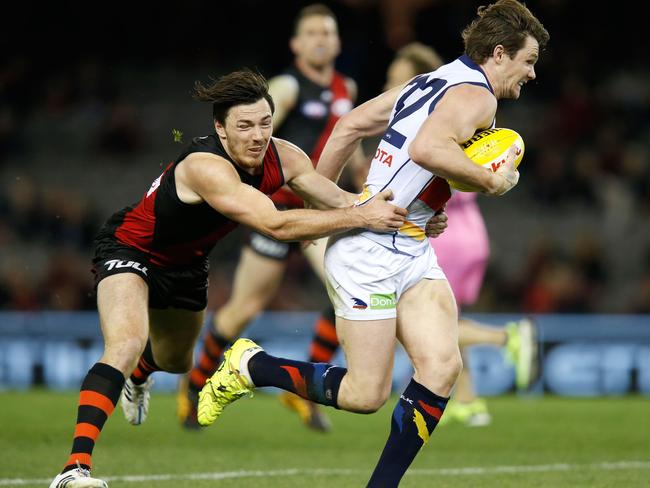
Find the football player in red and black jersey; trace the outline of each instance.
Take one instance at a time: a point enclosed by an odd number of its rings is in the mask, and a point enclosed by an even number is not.
[[[289,44],[294,57],[294,63],[281,74],[269,80],[269,90],[277,107],[273,116],[274,132],[278,137],[291,141],[308,154],[314,166],[336,122],[353,108],[357,90],[355,82],[335,70],[335,61],[340,52],[341,46],[335,15],[329,8],[321,4],[313,4],[301,9],[296,18],[294,32]],[[190,374],[181,380],[179,387],[178,410],[179,417],[185,427],[197,428],[196,409],[198,393],[219,364],[224,348],[239,336],[252,319],[265,309],[276,294],[281,283],[291,251],[302,251],[319,278],[324,281],[323,259],[326,239],[312,241],[305,244],[282,242],[262,233],[252,230],[244,247],[237,267],[232,293],[227,302],[215,312],[210,328],[205,335],[204,346]],[[327,306],[316,323],[316,337],[310,350],[310,361],[325,361],[326,353],[336,348],[333,307]],[[324,431],[329,428],[329,421],[315,404],[306,403],[296,396],[285,392],[281,397],[283,403],[298,412],[303,422],[312,429]],[[304,208],[302,198],[285,185],[270,197],[278,209]],[[353,158],[353,174],[360,172],[367,163],[359,150]]]
[[[403,224],[406,211],[386,202],[391,192],[386,192],[368,205],[352,206],[358,195],[347,192],[316,172],[308,156],[292,143],[272,137],[274,105],[265,78],[246,69],[226,75],[208,86],[196,84],[196,99],[212,103],[215,133],[195,139],[157,178],[139,202],[115,213],[101,230],[95,242],[94,271],[96,280],[98,309],[105,346],[103,355],[84,378],[79,398],[77,420],[71,453],[62,471],[51,483],[50,488],[75,487],[107,487],[106,482],[90,477],[92,451],[103,426],[123,393],[121,403],[128,422],[138,425],[147,415],[151,372],[159,370],[182,374],[191,368],[194,345],[203,323],[207,301],[208,255],[218,241],[240,223],[280,241],[315,239],[359,227],[392,232]],[[277,210],[269,196],[285,184],[317,209]]]

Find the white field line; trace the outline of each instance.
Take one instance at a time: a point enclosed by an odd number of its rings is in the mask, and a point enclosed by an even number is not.
[[[427,476],[436,475],[440,476],[489,475],[508,473],[528,473],[561,472],[581,470],[624,470],[637,469],[641,470],[650,469],[650,461],[635,461],[631,460],[585,464],[571,464],[565,463],[538,465],[523,465],[426,469],[412,469],[407,472],[407,476]],[[101,478],[109,482],[116,481],[127,483],[146,483],[154,481],[194,480],[217,480],[243,478],[266,477],[315,476],[348,475],[365,473],[369,475],[370,471],[358,469],[313,469],[292,468],[280,470],[246,470],[202,473],[142,475],[108,476]],[[51,478],[30,479],[10,478],[0,478],[0,485],[5,487],[32,485],[45,485],[51,482]]]

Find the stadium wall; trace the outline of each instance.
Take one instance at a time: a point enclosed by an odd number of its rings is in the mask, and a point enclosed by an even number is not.
[[[531,392],[590,397],[634,393],[650,396],[650,315],[538,315],[533,317],[538,325],[542,372]],[[90,366],[102,355],[102,341],[97,313],[93,312],[2,312],[0,316],[0,389],[23,389],[39,386],[55,389],[76,389]],[[245,335],[257,341],[273,354],[305,360],[313,326],[318,314],[314,312],[267,312],[258,316]],[[470,349],[470,366],[478,393],[487,397],[514,391],[514,372],[500,348],[489,346],[476,346]],[[395,364],[394,388],[401,390],[411,377],[411,370],[406,354],[398,347]],[[490,324],[501,324],[520,317],[501,314],[481,314],[468,317]],[[176,376],[164,373],[155,373],[155,389],[169,391],[175,388]],[[343,364],[345,359],[340,353],[333,361]]]

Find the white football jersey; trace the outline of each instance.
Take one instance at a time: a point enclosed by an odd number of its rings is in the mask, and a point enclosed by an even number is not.
[[[408,149],[424,122],[448,88],[459,84],[468,83],[482,86],[494,93],[488,80],[481,68],[464,55],[454,61],[441,67],[435,71],[417,76],[402,90],[392,111],[388,126],[376,150],[359,204],[363,204],[379,192],[388,189],[392,190],[394,197],[393,203],[408,210],[407,222],[399,231],[388,233],[379,233],[365,230],[361,235],[393,250],[415,256],[421,255],[429,246],[424,229],[429,218],[444,205],[452,194],[446,181],[420,166],[409,158]]]

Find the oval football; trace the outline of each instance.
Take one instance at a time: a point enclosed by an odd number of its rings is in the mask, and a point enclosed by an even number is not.
[[[476,164],[484,167],[494,172],[504,161],[511,144],[516,144],[521,149],[515,161],[516,168],[518,167],[523,158],[525,146],[522,138],[516,131],[506,128],[495,128],[484,130],[476,134],[470,139],[461,145],[461,147],[467,156]],[[467,192],[474,192],[479,190],[468,185],[450,180],[448,180],[449,185],[456,190]]]

